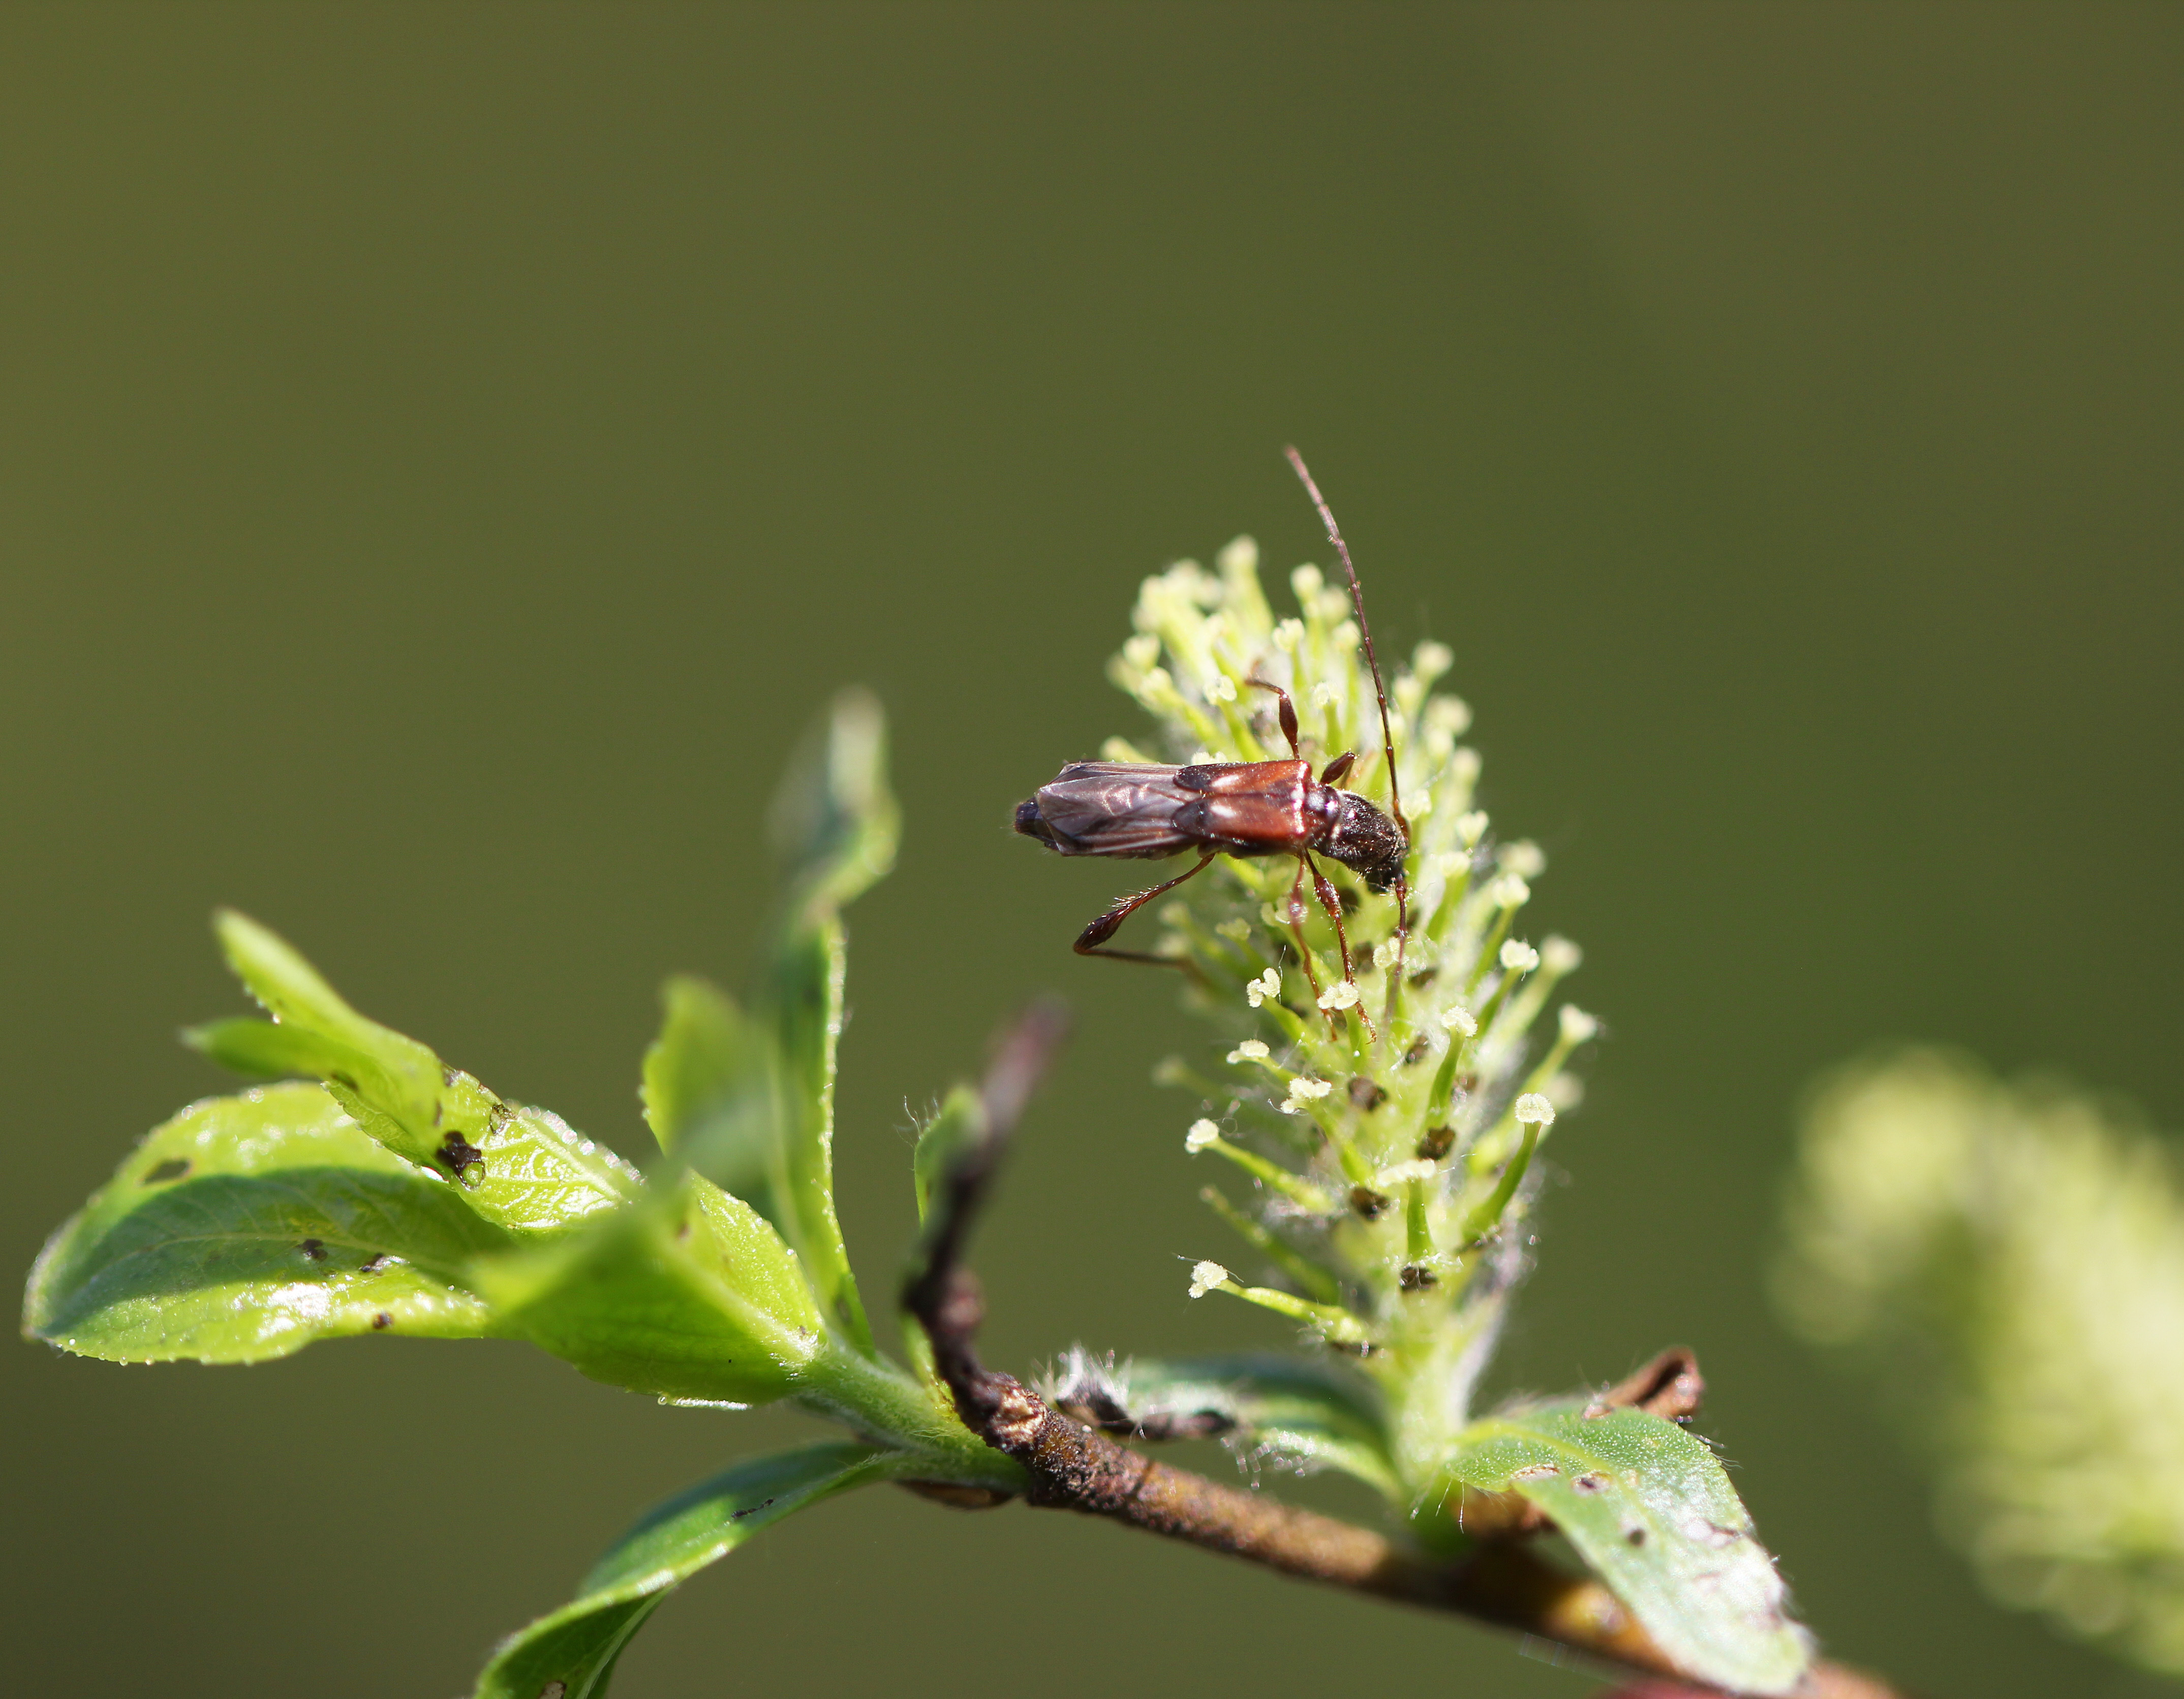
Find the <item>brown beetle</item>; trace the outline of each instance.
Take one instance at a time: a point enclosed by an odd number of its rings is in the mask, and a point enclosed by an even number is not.
[[[1240,857],[1294,855],[1299,864],[1288,913],[1308,978],[1318,986],[1301,936],[1301,884],[1309,871],[1318,899],[1334,925],[1346,982],[1355,982],[1340,903],[1312,857],[1316,851],[1352,869],[1376,894],[1393,890],[1398,897],[1398,950],[1407,931],[1406,858],[1410,835],[1401,807],[1386,698],[1353,564],[1331,512],[1295,449],[1285,452],[1315,505],[1347,575],[1380,712],[1392,813],[1337,786],[1356,761],[1351,752],[1335,757],[1316,780],[1300,753],[1298,719],[1288,692],[1262,679],[1245,681],[1276,696],[1279,723],[1293,755],[1290,760],[1171,765],[1105,762],[1074,762],[1015,810],[1014,829],[1063,855],[1153,858],[1195,848],[1200,861],[1178,877],[1119,901],[1085,927],[1073,945],[1078,953],[1173,964],[1171,958],[1102,947],[1130,913],[1203,870],[1221,852]]]

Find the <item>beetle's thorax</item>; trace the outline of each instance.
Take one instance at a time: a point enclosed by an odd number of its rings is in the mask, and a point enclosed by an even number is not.
[[[1401,878],[1408,845],[1401,831],[1389,817],[1365,798],[1327,785],[1314,783],[1308,786],[1304,805],[1309,826],[1311,847],[1356,871],[1375,893],[1387,891]]]

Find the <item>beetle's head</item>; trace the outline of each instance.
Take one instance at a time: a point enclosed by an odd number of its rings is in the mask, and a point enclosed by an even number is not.
[[[1402,878],[1408,845],[1407,838],[1392,819],[1366,799],[1348,792],[1340,792],[1337,818],[1325,849],[1327,853],[1359,875],[1374,894],[1385,893]]]

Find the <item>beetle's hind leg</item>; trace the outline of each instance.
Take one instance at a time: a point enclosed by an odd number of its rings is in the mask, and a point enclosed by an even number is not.
[[[1121,900],[1087,925],[1074,942],[1073,948],[1078,954],[1177,967],[1189,966],[1184,958],[1138,952],[1100,948],[1130,914],[1147,903],[1201,873],[1216,858],[1217,852],[1206,852],[1192,869],[1154,887]]]

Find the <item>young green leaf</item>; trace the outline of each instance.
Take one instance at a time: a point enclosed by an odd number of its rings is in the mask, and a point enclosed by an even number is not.
[[[928,1211],[933,1189],[952,1162],[985,1136],[988,1123],[982,1097],[974,1087],[961,1084],[953,1088],[935,1115],[920,1132],[913,1155],[913,1181],[919,1220],[922,1223]]]
[[[843,1014],[845,943],[838,910],[891,867],[899,830],[899,811],[886,785],[884,726],[877,702],[866,692],[845,691],[793,759],[774,807],[774,837],[783,862],[784,895],[774,944],[751,1014],[746,1017],[727,996],[697,979],[671,980],[665,989],[666,1026],[645,1058],[644,1099],[655,1136],[691,1167],[756,1206],[797,1255],[831,1326],[866,1355],[876,1352],[844,1245],[833,1200],[831,1169],[835,1074]]]
[[[732,1143],[744,1152],[753,1183],[763,1184],[775,1132],[766,1041],[727,994],[696,975],[677,975],[662,986],[663,1026],[643,1058],[641,1098],[646,1119],[663,1152],[671,1154],[694,1133],[705,1134],[712,1121],[735,1114],[740,1099],[751,1099],[749,1114],[737,1117],[742,1137],[728,1142],[716,1132],[708,1143],[715,1146]],[[712,1176],[738,1195],[750,1196],[749,1188],[726,1173]],[[733,1152],[720,1149],[715,1158],[734,1163]]]
[[[892,869],[900,836],[900,810],[887,782],[885,718],[876,697],[853,688],[836,695],[823,727],[791,765],[772,808],[772,833],[786,885],[785,914],[762,1000],[762,1011],[772,1026],[783,1074],[788,1233],[825,1311],[850,1341],[869,1355],[876,1351],[844,1242],[833,1198],[831,1166],[838,1048],[843,1024],[845,949],[840,910]]]
[[[892,1455],[854,1443],[823,1442],[740,1463],[658,1506],[619,1541],[585,1578],[577,1599],[503,1641],[478,1680],[473,1699],[598,1699],[606,1692],[614,1664],[642,1623],[675,1587],[768,1525],[834,1494],[883,1477]]]
[[[869,691],[852,687],[836,695],[824,719],[800,744],[772,805],[771,835],[788,881],[792,908],[808,910],[811,917],[838,912],[891,871],[900,837],[900,812],[888,784],[884,712]]]
[[[229,1020],[195,1030],[187,1039],[216,1059],[248,1073],[315,1074],[365,1132],[401,1158],[453,1180],[468,1206],[493,1225],[524,1233],[550,1232],[637,1196],[635,1171],[547,1111],[508,1104],[463,1071],[448,1067],[426,1046],[360,1016],[287,942],[243,915],[223,910],[215,924],[231,965],[277,1024]]]
[[[317,1339],[376,1331],[433,1337],[476,1337],[495,1332],[488,1306],[462,1278],[471,1258],[511,1242],[465,1207],[454,1188],[386,1151],[316,1086],[289,1084],[202,1102],[152,1132],[82,1210],[53,1235],[33,1269],[25,1298],[24,1331],[78,1354],[119,1361],[256,1361],[286,1355]]]
[[[749,1204],[695,1174],[688,1175],[646,1203],[609,1214],[569,1240],[480,1262],[473,1277],[502,1318],[502,1324],[597,1379],[677,1401],[755,1404],[788,1394],[823,1348],[822,1320],[794,1257],[766,1221]]]
[[[829,1317],[857,1348],[872,1355],[876,1350],[846,1250],[832,1190],[832,1149],[838,1046],[843,1020],[845,954],[844,928],[838,914],[806,906],[802,913],[811,924],[792,930],[782,941],[763,1009],[772,1023],[779,1059],[784,1122],[784,1212],[794,1227],[792,1239]]]
[[[1702,1440],[1671,1422],[1635,1408],[1598,1409],[1580,1399],[1518,1407],[1474,1422],[1462,1436],[1436,1495],[1452,1516],[1462,1489],[1517,1493],[1545,1513],[1685,1674],[1741,1694],[1784,1695],[1796,1689],[1810,1662],[1809,1637],[1787,1617],[1784,1586],[1719,1461]]]
[[[1221,1437],[1259,1459],[1301,1471],[1336,1467],[1392,1498],[1401,1491],[1378,1399],[1370,1386],[1335,1364],[1262,1353],[1223,1354],[1176,1360],[1132,1359],[1116,1368],[1099,1364],[1081,1350],[1070,1354],[1055,1389],[1056,1401],[1103,1426],[1148,1438]]]

